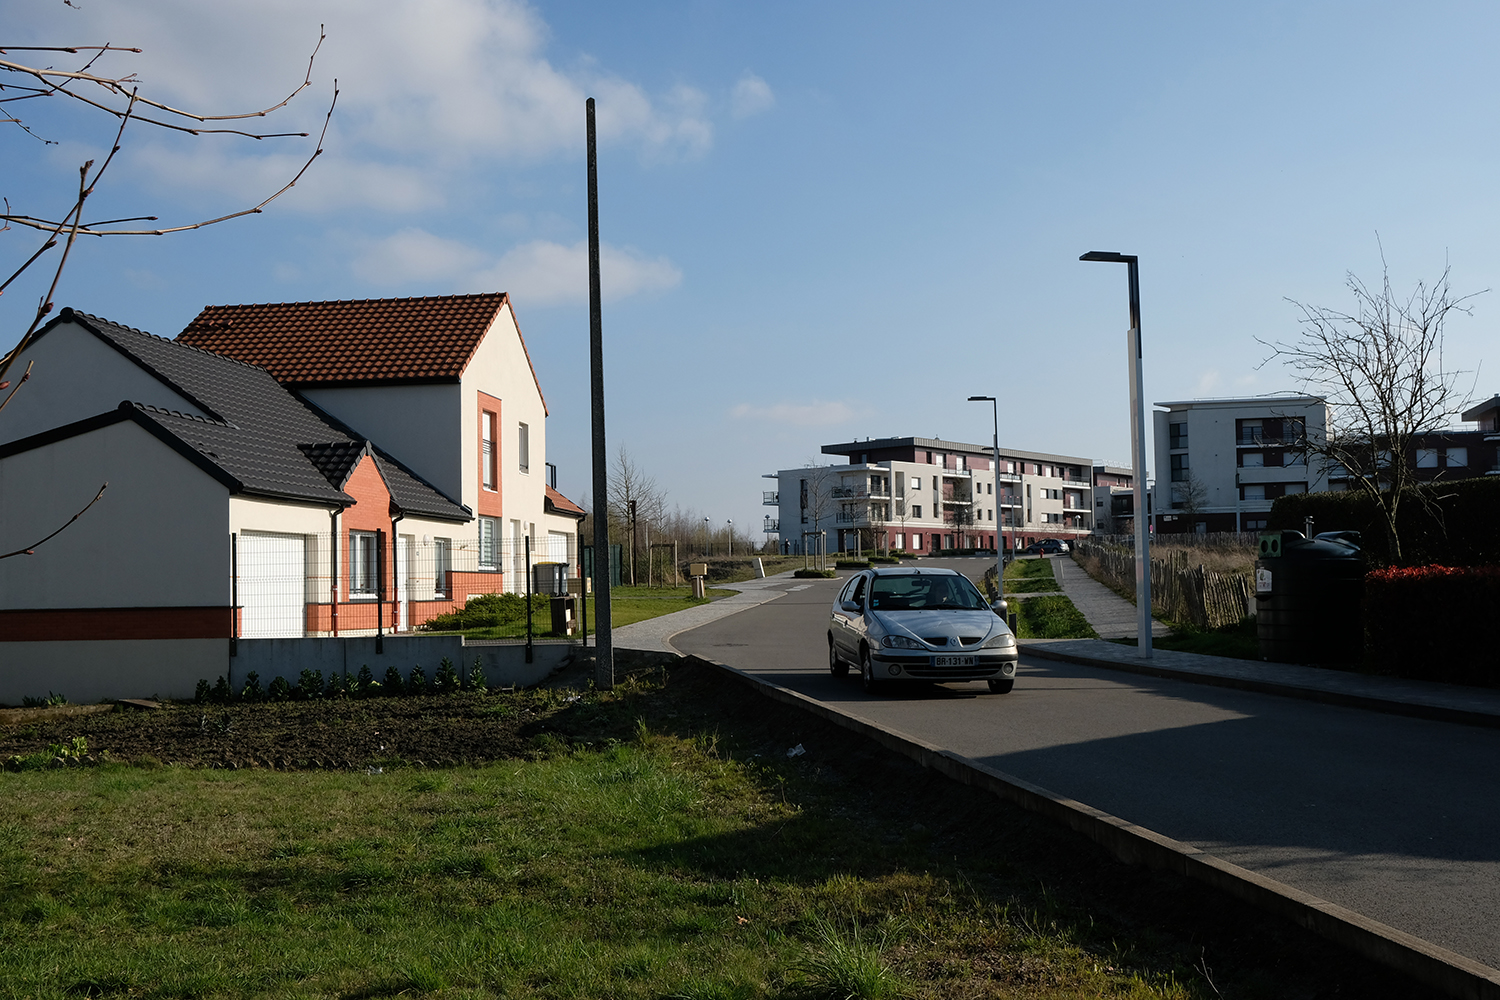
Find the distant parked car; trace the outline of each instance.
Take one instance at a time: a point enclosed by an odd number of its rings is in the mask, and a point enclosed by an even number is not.
[[[1069,549],[1068,543],[1064,541],[1056,539],[1044,539],[1039,544],[1042,553],[1047,554],[1060,554],[1067,553]]]
[[[1044,551],[1041,543],[1031,543],[1025,547],[1022,554],[1031,555],[1042,555]]]

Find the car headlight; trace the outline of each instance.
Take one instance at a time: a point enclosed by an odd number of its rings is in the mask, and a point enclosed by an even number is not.
[[[889,648],[916,649],[923,649],[924,647],[922,643],[915,639],[899,635],[887,635],[882,640],[882,646]]]
[[[985,642],[982,648],[1011,648],[1015,646],[1016,641],[1014,635],[1008,632],[1005,632],[992,637]]]

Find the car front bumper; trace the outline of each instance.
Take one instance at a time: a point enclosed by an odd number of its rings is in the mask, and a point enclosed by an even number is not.
[[[877,680],[904,680],[928,682],[959,682],[990,679],[1006,679],[1015,678],[1018,654],[1015,650],[979,653],[931,654],[883,649],[872,654],[872,663]],[[940,657],[960,656],[973,658],[972,665],[937,665],[936,660]]]

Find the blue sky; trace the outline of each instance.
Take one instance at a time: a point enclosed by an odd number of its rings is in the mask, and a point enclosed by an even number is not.
[[[57,301],[171,337],[206,304],[510,291],[550,406],[549,455],[569,496],[588,493],[589,448],[583,97],[598,98],[609,435],[684,508],[759,528],[761,474],[805,463],[826,441],[913,434],[987,443],[990,414],[967,395],[1000,395],[1004,444],[1122,462],[1129,456],[1125,268],[1077,262],[1091,248],[1140,254],[1147,400],[1264,393],[1297,388],[1254,338],[1292,338],[1298,313],[1286,298],[1346,307],[1345,272],[1379,280],[1378,233],[1398,289],[1434,278],[1448,261],[1460,293],[1500,284],[1496,218],[1498,9],[1488,4],[853,4],[362,2],[358,0],[86,0],[9,6],[8,44],[116,43],[146,50],[100,63],[104,71],[138,73],[146,94],[214,112],[272,105],[300,82],[321,22],[328,34],[306,89],[272,127],[318,128],[336,76],[342,93],[323,156],[294,191],[258,216],[195,233],[84,244],[64,277]],[[153,214],[172,225],[251,205],[283,183],[312,148],[300,140],[179,139],[135,128],[98,192],[95,217]],[[109,123],[56,99],[16,105],[49,147],[8,126],[0,186],[15,211],[48,216],[67,204],[78,166],[112,139]],[[1449,326],[1448,363],[1478,370],[1494,340],[1500,300],[1488,294]],[[0,296],[0,348],[15,343],[42,288],[39,272]],[[38,245],[29,231],[0,233],[8,272]],[[1500,384],[1482,371],[1475,391],[1488,397]]]

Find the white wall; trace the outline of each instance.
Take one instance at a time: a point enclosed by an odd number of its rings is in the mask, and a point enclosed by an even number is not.
[[[460,384],[300,389],[300,393],[393,456],[450,497],[460,498],[464,485],[464,463],[473,460],[460,451],[461,435],[470,431],[461,429],[462,393]]]
[[[54,692],[79,705],[120,698],[192,698],[199,678],[213,682],[229,668],[229,642],[224,639],[173,639],[169,640],[124,640],[17,642],[0,644],[0,704],[20,705],[26,697],[43,697]]]
[[[543,532],[546,473],[546,419],[542,398],[522,344],[521,334],[508,304],[500,310],[463,375],[462,432],[463,491],[462,502],[477,512],[479,488],[479,457],[478,392],[501,399],[499,430],[501,489],[505,523],[503,534],[510,538],[509,521],[516,520],[536,525],[539,533]],[[523,474],[518,467],[518,425],[522,422],[529,424],[529,470]]]
[[[0,553],[34,542],[63,524],[108,482],[106,495],[78,521],[33,554],[0,561],[0,609],[229,605],[228,489],[132,421],[123,422],[0,460]]]
[[[25,373],[28,362],[34,362],[28,381],[16,393],[0,415],[0,443],[15,440],[117,408],[120,402],[126,399],[197,416],[206,415],[185,398],[88,331],[72,322],[60,324],[26,350],[13,364],[6,377],[14,383]]]

